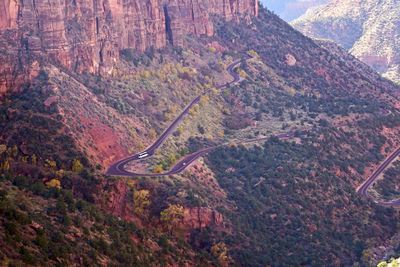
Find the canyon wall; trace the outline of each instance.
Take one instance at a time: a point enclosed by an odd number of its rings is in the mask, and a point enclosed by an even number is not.
[[[12,0],[2,0],[0,3],[0,29],[12,28],[16,27],[18,6],[16,2]]]
[[[219,15],[228,20],[243,15],[257,16],[258,10],[258,0],[106,0],[54,0],[50,1],[40,0],[2,0],[0,4],[0,39],[12,39],[14,43],[6,42],[10,47],[1,42],[0,47],[2,54],[10,54],[11,58],[22,49],[32,54],[44,55],[54,60],[70,70],[80,72],[87,71],[92,73],[107,74],[111,73],[115,62],[119,60],[119,50],[127,48],[132,48],[144,52],[148,47],[163,48],[169,41],[174,45],[183,45],[183,38],[186,34],[205,35],[209,36],[213,35],[213,26],[210,18],[211,14]],[[4,66],[0,70],[0,91],[5,91],[6,77],[15,76],[3,70],[13,68]]]

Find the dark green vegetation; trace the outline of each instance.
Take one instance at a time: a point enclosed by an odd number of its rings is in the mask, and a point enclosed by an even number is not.
[[[0,109],[0,127],[5,134],[0,135],[0,143],[12,147],[16,146],[23,149],[24,155],[29,157],[34,155],[42,161],[49,159],[54,160],[58,166],[69,166],[74,158],[78,158],[87,166],[89,163],[81,151],[71,145],[75,141],[69,135],[58,109],[55,104],[47,106],[44,103],[50,94],[48,81],[48,77],[45,71],[41,71],[39,77],[31,84],[25,86],[20,93],[11,95],[1,102]]]
[[[208,159],[220,185],[228,194],[228,199],[235,203],[237,210],[221,209],[233,224],[232,234],[224,237],[225,243],[232,248],[231,254],[238,263],[247,266],[328,266],[337,265],[350,266],[356,262],[368,265],[368,257],[363,251],[367,248],[382,243],[398,231],[398,214],[392,209],[379,207],[356,195],[353,182],[363,180],[365,168],[372,163],[377,164],[384,159],[382,153],[384,143],[393,144],[382,133],[384,127],[394,129],[400,126],[400,113],[387,105],[384,97],[379,97],[380,92],[364,91],[374,83],[365,74],[354,69],[348,61],[344,61],[336,54],[332,54],[286,26],[267,12],[263,11],[260,19],[254,23],[262,33],[232,24],[221,24],[218,31],[221,38],[229,40],[235,39],[235,46],[255,50],[267,67],[254,62],[243,68],[250,77],[243,87],[233,89],[231,94],[240,99],[243,104],[254,109],[256,119],[268,116],[301,120],[301,124],[310,127],[307,131],[297,132],[296,142],[284,142],[272,138],[262,146],[221,148],[210,155]],[[395,86],[374,75],[374,81],[391,90]],[[289,53],[297,59],[296,65],[291,66],[285,62]],[[383,108],[391,110],[389,115]],[[389,182],[389,187],[393,188],[393,182]]]
[[[17,264],[112,265],[207,265],[230,262],[240,266],[350,266],[354,263],[369,265],[368,249],[381,245],[399,230],[397,224],[399,216],[394,210],[379,207],[355,194],[355,189],[365,178],[365,168],[383,161],[385,149],[395,146],[398,139],[383,134],[386,128],[397,134],[400,126],[400,113],[393,106],[396,100],[391,94],[398,88],[340,50],[315,43],[297,32],[266,10],[261,10],[260,16],[249,25],[223,22],[216,18],[217,36],[204,38],[188,37],[188,48],[167,48],[161,51],[151,49],[142,55],[126,49],[121,54],[126,68],[133,71],[102,79],[94,75],[59,72],[49,67],[49,77],[43,70],[38,79],[18,94],[8,96],[0,106],[1,145],[0,150],[1,177],[0,186],[0,228],[1,260]],[[113,160],[119,143],[107,142],[120,138],[122,145],[137,152],[151,142],[192,98],[209,89],[213,92],[203,98],[162,149],[165,154],[154,159],[160,170],[168,168],[183,155],[198,149],[228,142],[232,139],[262,137],[284,131],[293,131],[296,137],[285,142],[274,138],[253,147],[233,146],[219,148],[205,160],[209,169],[201,163],[182,174],[161,179],[139,179],[129,182],[102,176],[101,158],[89,157],[108,152],[107,160]],[[183,207],[216,210],[224,215],[223,222],[200,229],[192,226],[179,227]],[[248,52],[254,56],[237,71],[246,79],[239,85],[218,92],[212,87],[223,82],[224,66]],[[190,223],[209,219],[206,213],[194,212]],[[216,41],[226,50],[218,52],[207,45]],[[56,104],[43,104],[52,96],[60,97]],[[174,218],[168,218],[167,206],[173,205],[169,212],[179,214]],[[103,139],[92,140],[105,132]],[[171,231],[172,220],[177,231]],[[126,223],[127,218],[138,223]],[[389,186],[395,182],[390,177]]]
[[[212,168],[217,174],[217,179],[232,201],[238,206],[238,211],[224,211],[234,224],[234,235],[226,237],[226,242],[229,246],[236,247],[240,244],[246,244],[231,252],[237,260],[247,266],[258,266],[273,265],[278,262],[284,266],[297,266],[302,265],[325,266],[339,259],[345,265],[350,265],[355,262],[360,262],[363,250],[369,245],[369,239],[379,240],[383,237],[387,238],[397,232],[397,217],[393,210],[373,206],[364,200],[360,199],[350,185],[350,176],[338,177],[332,170],[335,166],[340,167],[347,171],[349,167],[363,161],[359,157],[344,163],[340,156],[334,156],[338,151],[332,151],[330,145],[318,146],[317,134],[302,138],[302,144],[283,142],[273,138],[260,147],[248,149],[241,147],[222,149],[212,154],[209,158]],[[347,135],[329,128],[320,133],[328,137],[333,133],[340,135],[335,142],[343,142]],[[374,151],[365,153],[373,158]],[[329,159],[324,159],[323,155],[329,155]]]
[[[59,168],[56,161],[39,159],[35,154],[31,156],[26,155],[15,146],[8,148],[2,144],[0,148],[0,247],[0,265],[10,266],[31,265],[41,266],[50,265],[68,266],[74,264],[89,266],[104,264],[108,266],[162,266],[173,263],[181,265],[194,261],[212,266],[213,258],[208,251],[196,254],[180,234],[164,229],[160,224],[160,214],[168,205],[166,198],[177,193],[177,188],[168,188],[171,184],[161,185],[154,197],[150,206],[146,207],[146,214],[131,214],[144,220],[147,224],[146,228],[136,226],[136,224],[113,215],[101,204],[108,201],[109,193],[113,193],[113,180],[105,181],[103,176],[84,166],[79,160],[71,158],[71,166],[61,165],[64,169]],[[133,188],[128,188],[126,204],[130,206],[137,205],[134,201]],[[140,188],[151,188],[159,185],[145,180],[140,184]]]
[[[47,265],[67,266],[76,263],[82,266],[92,266],[100,263],[110,266],[145,266],[166,265],[172,258],[174,262],[182,264],[190,258],[188,254],[188,245],[184,242],[167,233],[159,232],[149,229],[138,229],[134,223],[127,222],[104,212],[94,205],[73,195],[70,190],[53,188],[49,188],[38,182],[31,184],[32,179],[25,176],[19,176],[1,175],[0,180],[0,246],[0,264],[6,266],[12,266],[24,264],[40,266]],[[155,254],[155,246],[159,251]]]
[[[383,179],[378,181],[376,185],[374,187],[380,195],[382,197],[386,200],[392,200],[400,198],[400,193],[398,189],[398,186],[400,178],[400,162],[398,161],[394,163],[392,167],[388,168],[384,173],[384,175]]]

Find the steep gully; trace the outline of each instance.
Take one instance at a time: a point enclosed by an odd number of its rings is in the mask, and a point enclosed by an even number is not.
[[[145,177],[157,177],[171,175],[179,173],[186,169],[188,166],[199,158],[219,147],[227,145],[228,144],[224,144],[202,149],[191,154],[187,155],[176,164],[168,171],[163,173],[136,173],[126,170],[125,167],[128,163],[141,160],[153,156],[157,150],[188,114],[191,108],[199,102],[202,96],[210,92],[210,89],[193,99],[185,108],[182,112],[169,126],[152,145],[142,152],[129,156],[116,162],[109,167],[105,175],[116,176],[136,177],[140,176]],[[363,196],[368,197],[368,190],[373,184],[379,176],[388,166],[392,162],[400,155],[400,146],[396,151],[391,154],[378,168],[356,191]],[[251,58],[247,54],[244,58],[236,60],[228,66],[227,70],[233,78],[232,81],[217,87],[220,90],[241,82],[242,81],[240,75],[235,70],[239,65],[241,63]],[[387,206],[400,206],[400,199],[383,202],[383,201],[376,203]],[[280,139],[288,139],[294,136],[293,132],[274,135]],[[263,141],[268,139],[269,137],[248,140],[244,140],[240,142],[242,144]]]

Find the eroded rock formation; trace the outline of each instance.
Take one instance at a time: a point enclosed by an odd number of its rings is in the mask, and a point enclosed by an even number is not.
[[[10,53],[11,58],[17,54],[18,50],[24,49],[33,55],[37,54],[44,55],[72,71],[104,74],[111,73],[115,62],[119,61],[119,50],[127,48],[143,51],[150,47],[159,48],[165,47],[168,41],[176,45],[183,45],[183,38],[186,34],[205,35],[213,35],[213,26],[210,18],[210,14],[217,14],[229,20],[240,15],[256,16],[258,12],[258,0],[208,0],[204,1],[196,0],[91,0],[54,0],[50,1],[38,0],[3,0],[0,4],[0,39],[11,32],[14,36],[12,44],[6,43],[15,48],[15,53]],[[0,84],[5,92],[5,77],[12,75],[5,70],[13,67],[2,68],[0,75]],[[3,43],[0,48],[8,49]]]
[[[209,208],[201,207],[194,207],[196,208],[191,208],[185,209],[184,214],[183,222],[182,223],[185,228],[192,229],[199,229],[211,226],[222,226],[224,221],[223,219],[223,215],[220,213],[216,211]]]
[[[380,1],[372,0],[336,0],[331,1],[327,4],[309,11],[303,16],[292,22],[293,26],[298,29],[306,35],[316,38],[330,39],[341,45],[356,57],[369,65],[383,76],[400,84],[400,51],[398,42],[400,35],[400,6],[398,0],[384,0]]]

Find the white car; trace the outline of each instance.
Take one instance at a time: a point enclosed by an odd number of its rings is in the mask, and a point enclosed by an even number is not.
[[[148,153],[143,153],[139,154],[139,157],[137,158],[141,159],[144,158],[148,156]]]

